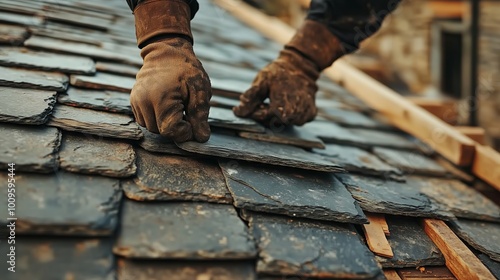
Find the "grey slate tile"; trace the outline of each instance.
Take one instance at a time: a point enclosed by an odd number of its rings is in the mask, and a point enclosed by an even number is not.
[[[211,108],[217,107],[227,109],[231,109],[236,106],[238,106],[240,102],[236,99],[214,95],[211,97],[210,104],[213,107]]]
[[[350,128],[349,131],[354,134],[362,138],[371,146],[392,148],[396,149],[413,150],[418,150],[419,148],[417,144],[411,141],[407,138],[395,133],[373,130],[366,129],[362,129]]]
[[[119,206],[122,195],[118,180],[104,177],[90,176],[62,172],[55,175],[29,174],[16,174],[16,196],[17,200],[16,215],[18,219],[16,223],[16,234],[68,235],[87,236],[94,236],[111,235],[117,226]],[[1,188],[0,192],[3,198],[7,196],[7,188]],[[7,216],[7,210],[0,217],[1,222],[6,222]],[[7,181],[7,175],[1,174],[0,179]]]
[[[19,46],[17,45],[22,45],[23,42],[28,38],[29,34],[26,28],[18,26],[5,24],[0,24],[0,44],[5,44]]]
[[[59,154],[60,167],[67,171],[86,174],[95,174],[105,176],[123,178],[133,176],[136,172],[136,166],[135,162],[136,156],[132,145],[114,140],[105,139],[98,137],[87,135],[65,133]]]
[[[54,109],[52,116],[47,125],[58,127],[65,130],[91,134],[105,137],[131,139],[138,140],[142,138],[142,133],[138,126],[130,116],[86,109],[73,107],[64,105],[57,105]]]
[[[111,249],[112,244],[111,240],[106,238],[102,239],[46,237],[32,237],[16,236],[16,273],[3,272],[2,279],[9,280],[29,279],[34,280],[61,279],[75,279],[110,280],[115,279],[114,265],[115,261]],[[6,254],[0,254],[0,260],[4,269],[7,257]],[[0,242],[0,250],[7,253],[7,242]]]
[[[448,220],[455,218],[449,211],[440,204],[432,200],[420,191],[417,185],[413,184],[392,181],[358,175],[344,174],[336,174],[337,178],[346,185],[348,189],[356,200],[360,203],[362,209],[370,212],[405,216],[418,217],[438,218]]]
[[[58,167],[58,163],[56,159],[56,154],[59,148],[61,140],[61,134],[57,128],[32,126],[22,126],[2,123],[0,126],[0,158],[0,169],[7,169],[9,163],[16,163],[16,171],[40,172],[45,173],[54,172]]]
[[[410,267],[433,266],[440,266],[445,265],[445,260],[441,252],[424,231],[418,220],[405,217],[393,217],[387,217],[387,221],[390,231],[390,235],[387,239],[394,254],[394,258],[387,258],[376,256],[377,260],[385,268],[399,268]]]
[[[191,152],[205,155],[256,162],[274,165],[292,167],[311,170],[330,172],[343,172],[344,170],[337,165],[316,154],[308,152],[300,148],[272,143],[258,141],[220,134],[216,133],[212,133],[210,140],[206,143],[188,142],[177,144],[182,149]]]
[[[496,223],[462,219],[459,219],[451,222],[453,228],[457,235],[475,249],[485,254],[495,261],[500,262],[500,224]]]
[[[132,180],[122,182],[125,195],[131,199],[140,201],[149,200],[173,200],[204,201],[220,203],[231,203],[232,199],[226,186],[223,175],[216,161],[208,159],[199,159],[175,156],[154,154],[148,152],[142,149],[137,149],[137,167],[138,165],[137,177]]]
[[[500,262],[493,261],[493,260],[486,255],[482,254],[481,254],[477,256],[482,262],[490,271],[496,278],[496,279],[500,279]]]
[[[223,171],[229,189],[234,199],[234,205],[239,208],[261,212],[266,212],[313,219],[351,223],[368,223],[367,219],[357,203],[343,185],[330,173],[314,172],[296,169],[273,167],[245,162],[220,160],[219,163]]]
[[[368,175],[378,176],[386,178],[396,178],[402,174],[398,169],[387,164],[378,159],[376,156],[366,151],[356,147],[344,146],[332,144],[326,144],[325,150],[313,150],[317,153],[323,155],[327,158],[340,165],[348,171]]]
[[[340,126],[334,123],[329,122],[325,121],[319,121],[318,120],[308,123],[303,126],[303,129],[316,136],[322,140],[326,143],[330,143],[341,144],[366,148],[370,147],[368,140],[362,138],[352,133],[347,129]]]
[[[43,20],[41,17],[31,16],[32,15],[17,14],[0,11],[0,22],[19,25],[26,26],[39,26],[43,24]]]
[[[250,262],[242,261],[223,262],[219,261],[214,262],[156,261],[139,261],[123,259],[118,261],[118,280],[164,280],[168,275],[168,280],[255,280],[256,276],[254,264]]]
[[[251,259],[255,257],[256,253],[253,241],[245,224],[241,221],[233,207],[229,205],[204,203],[183,203],[179,202],[159,203],[144,203],[126,200],[124,204],[121,231],[113,250],[115,254],[128,258],[157,259],[187,259],[192,260]]]
[[[97,61],[96,63],[96,67],[97,71],[102,72],[120,75],[127,76],[135,78],[140,68],[136,66],[111,62]]]
[[[71,75],[70,83],[74,86],[84,88],[104,90],[110,90],[129,93],[131,90],[135,82],[135,78],[131,78],[129,77],[97,72],[94,76],[75,75]]]
[[[500,222],[500,207],[476,190],[466,185],[460,181],[451,179],[444,179],[424,177],[418,177],[409,177],[408,180],[414,182],[415,187],[438,203],[450,209],[450,210],[456,217],[490,221],[495,221]]]
[[[235,116],[232,110],[215,107],[210,108],[208,121],[211,126],[224,128],[241,131],[245,131],[262,133],[265,132],[265,128],[252,119],[242,118]]]
[[[334,279],[363,279],[376,277],[381,271],[376,262],[373,255],[364,244],[351,226],[334,223],[325,223],[309,220],[292,219],[280,216],[270,216],[253,213],[244,213],[250,221],[251,230],[257,242],[259,257],[257,264],[257,272],[263,275],[311,277]]]
[[[0,87],[0,122],[4,122],[34,125],[44,124],[48,119],[56,102],[56,91],[50,91],[27,89],[4,87]]]
[[[262,141],[281,144],[291,145],[308,149],[313,148],[324,149],[325,147],[324,143],[318,138],[310,133],[310,132],[299,127],[291,126],[285,127],[279,127],[272,129],[267,129],[265,133],[259,133],[243,132],[239,133],[240,137]]]
[[[0,48],[0,65],[7,66],[50,71],[54,71],[66,73],[83,74],[93,74],[96,70],[94,61],[90,58],[75,56],[44,52],[33,51],[25,48]]]
[[[71,87],[65,92],[58,95],[57,101],[59,103],[76,107],[87,108],[95,110],[112,112],[132,115],[132,111],[130,103],[130,95],[127,93],[112,91],[105,91],[82,89]]]
[[[434,160],[420,153],[409,151],[396,150],[392,149],[376,147],[372,150],[377,156],[389,164],[398,168],[402,170],[408,174],[423,175],[434,176],[445,176],[450,175],[446,169],[440,165]]]
[[[238,98],[240,94],[244,92],[250,87],[251,83],[247,82],[244,82],[232,79],[223,79],[211,77],[210,79],[212,87],[212,94],[232,98]]]
[[[323,107],[317,115],[322,116],[329,120],[346,127],[374,129],[378,130],[383,129],[388,129],[388,125],[382,123],[370,118],[363,114],[358,112],[336,108],[325,108]]]
[[[193,156],[194,154],[183,150],[178,147],[173,141],[164,137],[159,134],[154,133],[150,132],[144,127],[140,127],[141,130],[144,136],[139,144],[142,148],[150,152],[169,154],[178,155]]]
[[[69,78],[65,75],[60,73],[53,73],[20,69],[16,68],[9,68],[0,66],[0,73],[3,73],[0,77],[0,86],[7,86],[19,88],[26,88],[46,90],[62,91],[66,90],[68,83]]]

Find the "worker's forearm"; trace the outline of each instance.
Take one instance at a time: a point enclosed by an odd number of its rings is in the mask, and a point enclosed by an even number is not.
[[[307,18],[325,24],[332,33],[341,41],[346,53],[352,52],[358,49],[360,42],[377,32],[385,17],[395,9],[401,0],[348,0],[312,0],[309,12]]]
[[[197,11],[198,11],[199,7],[197,0],[162,0],[165,1],[184,1],[188,3],[191,11],[191,18],[193,18]],[[126,0],[128,4],[132,11],[134,11],[135,7],[141,2],[144,0]]]

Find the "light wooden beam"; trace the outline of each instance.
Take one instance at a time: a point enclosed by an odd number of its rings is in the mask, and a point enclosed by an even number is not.
[[[423,219],[424,230],[433,242],[434,242],[444,255],[446,261],[446,265],[449,269],[458,279],[476,280],[483,279],[483,280],[490,279],[496,279],[484,265],[470,250],[454,233],[443,221],[434,219]]]
[[[390,258],[394,256],[392,249],[386,237],[385,233],[383,229],[383,224],[385,224],[380,221],[380,217],[377,215],[373,215],[373,217],[371,213],[366,213],[367,218],[371,222],[368,224],[362,224],[368,246],[371,251],[375,254],[383,257]]]
[[[467,6],[463,1],[457,0],[459,1],[441,0],[430,0],[427,4],[432,11],[434,16],[440,18],[462,18],[466,14]]]
[[[396,270],[392,269],[384,269],[383,271],[385,276],[387,280],[402,280],[400,276],[398,274]]]
[[[488,183],[495,188],[500,191],[500,154],[492,148],[488,146],[478,145],[476,147],[476,154],[472,168],[473,173],[480,178]]]
[[[459,115],[456,101],[447,99],[433,99],[422,97],[416,97],[412,96],[410,97],[406,97],[406,99],[442,120],[447,123],[452,125],[457,123],[457,120]]]
[[[461,126],[455,126],[455,129],[466,136],[470,138],[476,142],[482,145],[486,144],[485,143],[485,129],[481,127]]]

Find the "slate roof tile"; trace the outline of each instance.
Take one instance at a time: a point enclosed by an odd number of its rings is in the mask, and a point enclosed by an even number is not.
[[[15,68],[9,68],[0,66],[0,73],[3,73],[0,77],[0,86],[5,86],[23,88],[39,89],[44,90],[62,91],[66,90],[68,83],[69,79],[66,75],[59,73],[52,73],[39,71],[27,70]]]
[[[5,24],[0,24],[0,44],[14,45],[21,45],[24,41],[24,40],[28,38],[29,34],[27,28],[18,26]]]
[[[500,262],[500,224],[474,220],[459,219],[452,222],[452,225],[457,235],[474,248],[490,257],[493,261]]]
[[[46,123],[51,113],[56,102],[56,92],[54,91],[39,90],[4,87],[0,87],[0,104],[2,104],[2,108],[0,108],[0,122],[16,123],[21,124],[38,125]]]
[[[420,175],[437,176],[444,177],[450,175],[448,171],[434,160],[420,153],[409,151],[396,150],[387,148],[375,147],[373,150],[374,153],[384,161],[391,165],[403,170],[407,174]]]
[[[324,149],[325,147],[324,143],[318,138],[310,132],[299,127],[288,126],[286,127],[277,127],[274,129],[267,129],[265,133],[240,132],[238,136],[245,138],[274,143],[290,145],[300,147],[307,149],[315,148],[320,149]]]
[[[118,75],[122,75],[136,78],[136,75],[140,68],[136,66],[124,64],[109,62],[101,61],[97,61],[96,63],[96,67],[97,71],[105,73],[109,73]]]
[[[155,153],[160,153],[178,155],[191,156],[196,155],[189,152],[181,149],[171,140],[164,137],[158,134],[150,132],[146,129],[140,126],[140,128],[144,136],[139,143],[140,146],[147,151]]]
[[[127,93],[105,90],[106,91],[98,90],[92,90],[69,87],[67,91],[64,93],[59,94],[57,99],[58,103],[76,107],[86,108],[100,111],[104,111],[132,115],[132,111],[130,103],[130,95]]]
[[[43,19],[39,17],[20,14],[7,13],[7,12],[0,11],[0,22],[25,26],[38,26],[42,24],[43,23]]]
[[[242,131],[256,132],[261,133],[265,132],[265,128],[259,124],[255,121],[251,119],[242,118],[235,116],[232,110],[222,108],[212,107],[209,112],[209,116],[208,123],[212,126],[230,129]]]
[[[75,75],[71,75],[70,83],[74,86],[84,88],[94,89],[109,90],[117,91],[129,93],[131,90],[135,82],[135,78],[133,78],[98,72],[94,76]]]

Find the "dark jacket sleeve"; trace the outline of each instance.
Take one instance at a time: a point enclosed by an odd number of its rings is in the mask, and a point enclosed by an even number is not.
[[[198,4],[197,0],[182,0],[189,4],[191,12],[191,19],[194,17],[199,8],[199,4]],[[131,10],[134,11],[135,7],[143,0],[126,0]],[[169,0],[164,0],[167,1]]]
[[[396,8],[401,0],[312,0],[307,18],[325,24],[332,33],[342,42],[345,52],[349,53],[358,49],[361,42],[379,30],[384,18]]]

